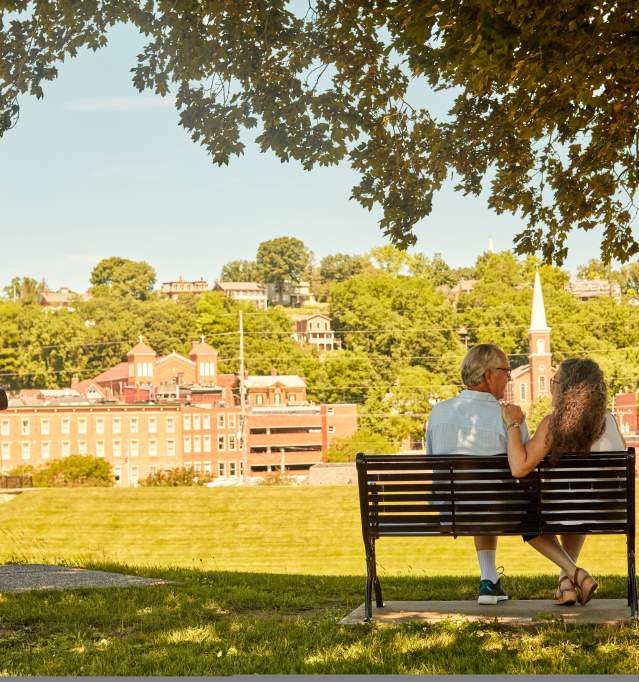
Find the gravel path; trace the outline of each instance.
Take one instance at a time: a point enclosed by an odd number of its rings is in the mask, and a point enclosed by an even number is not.
[[[38,590],[113,587],[132,587],[168,584],[166,580],[101,571],[41,564],[0,565],[0,593],[11,593]]]

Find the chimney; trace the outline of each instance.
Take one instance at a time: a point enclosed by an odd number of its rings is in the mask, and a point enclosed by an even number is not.
[[[80,383],[79,378],[77,374],[75,374],[72,376],[71,385],[71,389],[76,389],[79,383]]]

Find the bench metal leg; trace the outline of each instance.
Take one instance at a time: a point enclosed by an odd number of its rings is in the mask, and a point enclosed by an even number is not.
[[[373,586],[375,594],[376,604],[377,607],[380,608],[384,606],[382,595],[381,585],[379,579],[377,575],[376,564],[376,559],[374,542],[373,541],[372,550],[373,572]]]
[[[635,545],[634,536],[628,534],[627,539],[628,580],[628,601],[631,611],[631,618],[637,618],[638,603],[636,579],[635,556]]]

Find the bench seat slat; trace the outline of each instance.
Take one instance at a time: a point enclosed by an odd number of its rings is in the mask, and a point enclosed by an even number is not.
[[[421,493],[410,493],[406,494],[388,493],[375,493],[367,495],[367,500],[372,504],[378,504],[394,502],[450,502],[454,497],[451,493],[438,492],[433,494]],[[507,491],[491,497],[490,503],[509,501],[522,503],[531,498],[531,493],[527,491]],[[487,496],[485,493],[473,492],[457,494],[456,490],[455,499],[463,502],[482,501],[487,501]]]

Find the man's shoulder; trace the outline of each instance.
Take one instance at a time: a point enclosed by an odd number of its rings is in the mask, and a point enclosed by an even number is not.
[[[500,411],[501,409],[499,402],[486,395],[471,391],[464,391],[452,398],[440,402],[433,406],[432,414],[441,413],[449,413],[450,411],[463,410],[469,408],[475,408],[480,407],[489,410]]]

